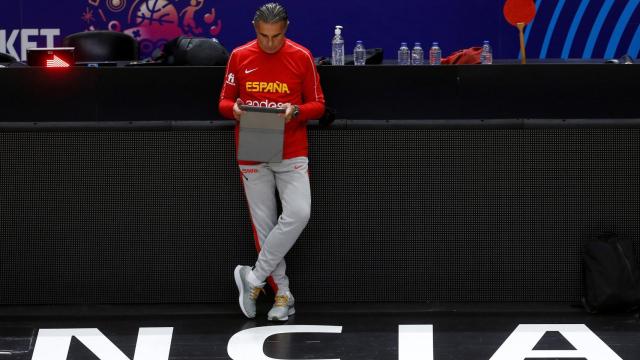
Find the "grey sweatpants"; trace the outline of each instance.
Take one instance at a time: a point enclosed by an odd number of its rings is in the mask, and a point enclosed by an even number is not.
[[[291,159],[284,160],[280,163],[263,163],[256,165],[240,165],[240,170],[243,176],[243,182],[251,216],[260,244],[260,252],[253,271],[255,276],[263,283],[271,274],[279,292],[289,290],[289,281],[286,275],[286,265],[284,257],[294,244],[307,224],[310,216],[311,199],[310,186],[308,174],[308,160],[305,156]],[[277,213],[276,188],[279,194],[282,205],[282,213],[278,218]]]

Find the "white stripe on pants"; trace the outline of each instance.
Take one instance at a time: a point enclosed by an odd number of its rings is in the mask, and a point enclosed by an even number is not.
[[[256,165],[239,165],[243,178],[243,182],[251,216],[257,233],[261,249],[253,271],[255,276],[262,282],[271,275],[278,286],[279,292],[289,290],[289,281],[286,275],[286,265],[284,257],[294,244],[309,221],[311,202],[310,186],[308,174],[308,160],[305,156],[291,159],[284,160],[280,163],[263,163]],[[277,188],[282,205],[282,214],[277,218],[277,204],[275,194]]]

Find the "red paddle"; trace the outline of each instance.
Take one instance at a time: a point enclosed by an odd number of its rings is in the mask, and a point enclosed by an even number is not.
[[[519,31],[521,58],[521,63],[526,64],[526,59],[523,30],[525,26],[532,21],[535,16],[536,12],[535,4],[533,0],[507,0],[504,5],[503,12],[506,20],[512,25],[517,27]]]

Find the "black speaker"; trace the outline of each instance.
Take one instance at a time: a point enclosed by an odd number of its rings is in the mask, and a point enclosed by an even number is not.
[[[75,62],[127,61],[138,60],[138,43],[134,38],[124,33],[108,31],[91,31],[72,34],[67,36],[62,40],[65,47],[75,47]]]

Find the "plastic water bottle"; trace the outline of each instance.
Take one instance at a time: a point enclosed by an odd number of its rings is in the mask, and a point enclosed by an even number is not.
[[[365,65],[366,61],[366,50],[364,46],[362,41],[358,40],[354,49],[354,65],[358,66],[363,65]]]
[[[441,59],[442,53],[440,48],[438,44],[438,42],[433,42],[429,52],[429,64],[432,65],[440,65],[441,63]]]
[[[411,57],[412,65],[423,65],[424,61],[424,52],[421,46],[421,42],[416,42],[413,48],[411,53]]]
[[[483,44],[481,54],[480,56],[481,64],[492,64],[493,60],[492,52],[492,48],[488,40],[485,40]]]
[[[406,42],[402,42],[400,47],[398,51],[398,64],[401,65],[410,65],[410,52]]]
[[[332,65],[344,65],[344,41],[341,35],[342,30],[343,26],[337,25],[334,30],[335,35],[332,40]]]

